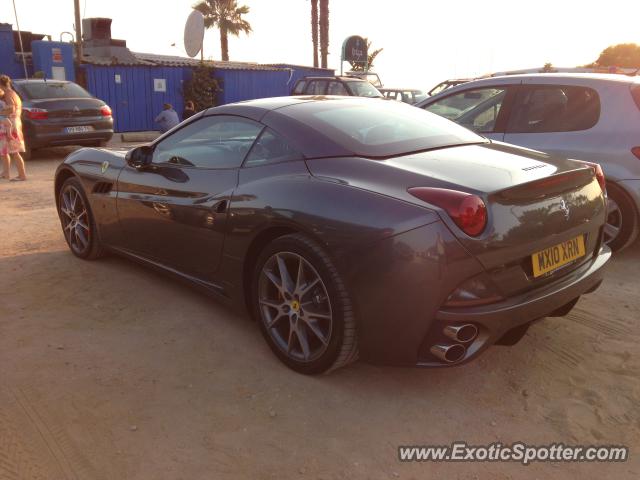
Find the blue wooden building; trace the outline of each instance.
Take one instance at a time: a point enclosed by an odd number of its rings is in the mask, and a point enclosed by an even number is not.
[[[192,77],[193,69],[201,65],[200,60],[184,57],[132,52],[126,46],[126,41],[112,39],[110,32],[111,19],[84,19],[83,24],[83,59],[78,68],[71,43],[33,41],[28,53],[29,73],[41,72],[48,78],[63,78],[83,84],[91,94],[105,101],[112,109],[116,132],[155,130],[153,120],[167,102],[171,104],[180,113],[184,107],[183,84]],[[297,79],[307,75],[334,75],[334,70],[283,64],[263,64],[240,62],[204,61],[205,66],[212,68],[213,74],[222,88],[217,97],[217,104],[223,104],[257,98],[289,95]],[[6,73],[15,78],[24,78],[23,69],[13,41],[8,40],[13,35],[10,25],[0,23],[0,73]]]

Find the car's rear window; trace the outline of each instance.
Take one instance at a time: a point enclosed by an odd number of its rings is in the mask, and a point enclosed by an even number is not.
[[[439,148],[450,146],[486,142],[487,140],[469,130],[441,117],[403,103],[384,100],[355,100],[352,99],[302,103],[281,109],[280,113],[301,121],[343,147],[357,155],[373,158],[394,156],[409,152]]]
[[[43,82],[41,83],[30,83],[20,84],[18,88],[20,92],[29,99],[47,99],[70,98],[91,98],[91,96],[88,92],[78,85],[74,83]]]

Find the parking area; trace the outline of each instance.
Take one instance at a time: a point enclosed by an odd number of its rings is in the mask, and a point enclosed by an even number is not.
[[[308,378],[288,370],[272,355],[254,323],[180,283],[114,256],[95,262],[82,262],[68,252],[54,207],[53,173],[69,149],[56,149],[43,154],[28,164],[30,179],[25,183],[0,182],[0,479],[123,479],[264,478],[361,479],[490,478],[640,478],[640,461],[634,453],[640,445],[640,368],[639,297],[640,244],[634,244],[611,262],[606,281],[596,293],[583,298],[566,318],[545,319],[534,326],[515,347],[493,347],[476,362],[457,368],[424,370],[381,367],[358,363],[329,375]],[[631,448],[631,459],[624,463],[530,464],[458,463],[400,463],[397,458],[398,445],[445,445],[457,440],[478,444],[524,442],[530,444],[625,444]]]

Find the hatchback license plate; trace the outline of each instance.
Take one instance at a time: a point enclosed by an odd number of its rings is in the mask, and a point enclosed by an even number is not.
[[[538,277],[564,266],[585,255],[584,235],[581,235],[574,238],[556,245],[537,252],[532,255],[532,259],[533,273],[534,277]]]
[[[70,127],[66,127],[65,130],[68,133],[81,133],[93,131],[93,127],[91,126],[74,126]]]

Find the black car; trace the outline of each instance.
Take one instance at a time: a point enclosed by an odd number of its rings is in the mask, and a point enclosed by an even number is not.
[[[355,96],[371,98],[383,98],[383,95],[369,82],[360,78],[347,76],[320,76],[316,77],[305,77],[297,81],[291,93],[293,95],[327,95],[350,96]]]
[[[91,260],[111,251],[185,279],[221,299],[244,306],[253,314],[273,352],[287,365],[302,373],[319,373],[348,364],[359,356],[371,362],[440,367],[470,361],[492,344],[517,343],[532,323],[543,317],[567,315],[580,296],[599,287],[610,251],[602,242],[606,212],[603,174],[597,165],[579,163],[488,140],[445,119],[400,102],[380,102],[350,97],[281,97],[221,106],[197,114],[150,144],[127,151],[81,149],[68,156],[55,173],[55,198],[64,234],[73,255]]]
[[[74,82],[37,79],[13,81],[13,87],[22,99],[23,105],[22,117],[26,148],[25,157],[29,158],[34,150],[45,147],[71,145],[103,146],[113,137],[113,121],[111,109],[105,102],[94,97]]]

